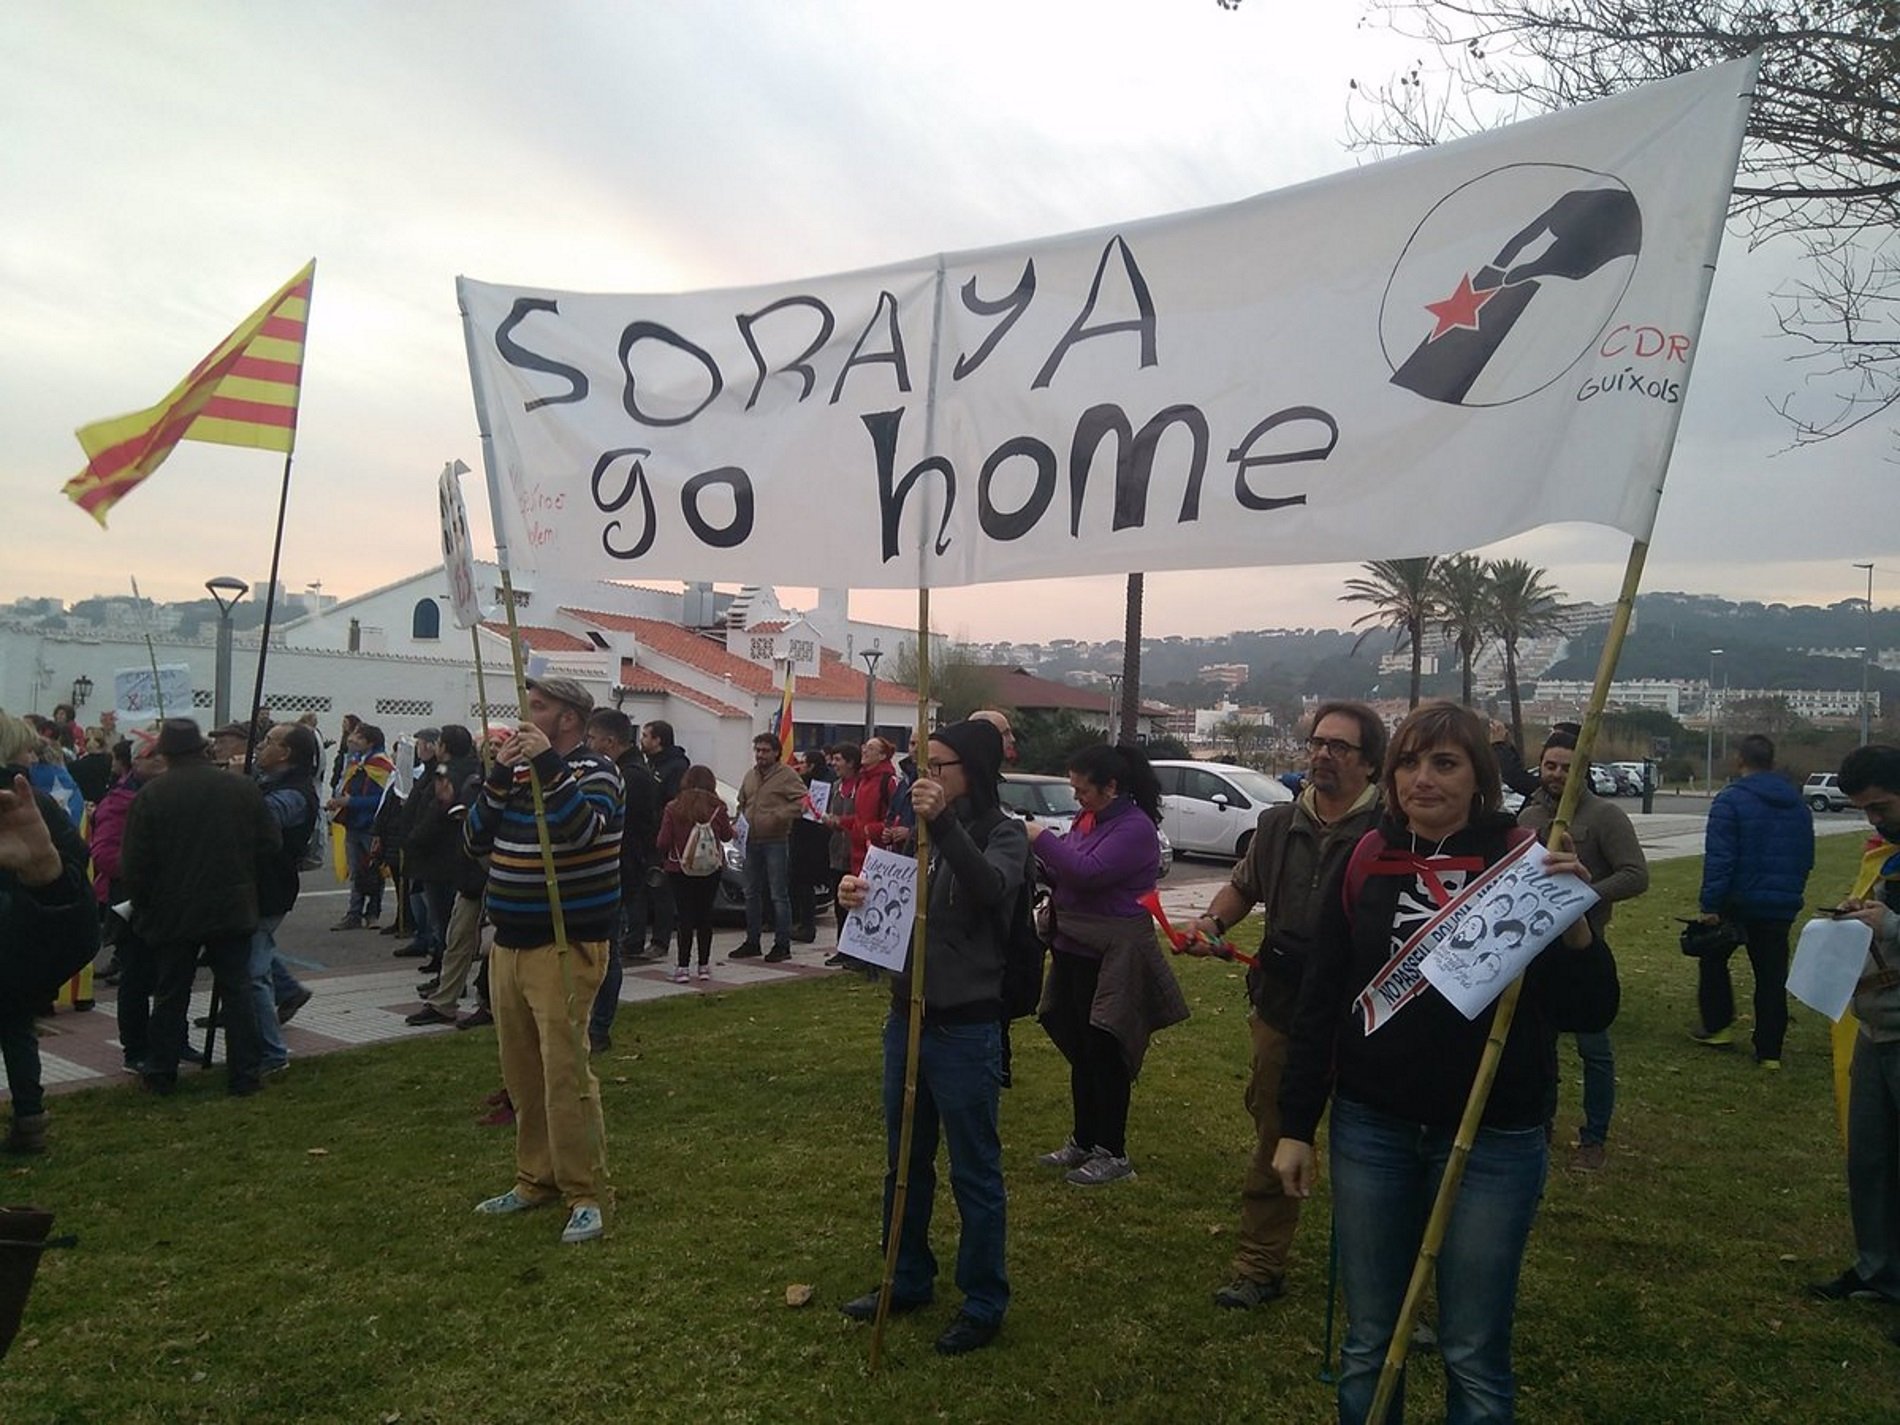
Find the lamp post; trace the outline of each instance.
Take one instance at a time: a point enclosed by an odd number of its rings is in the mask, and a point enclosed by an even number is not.
[[[1105,739],[1111,746],[1117,743],[1116,729],[1119,704],[1119,692],[1125,675],[1121,673],[1109,673],[1108,678],[1111,689],[1105,729]]]
[[[1867,574],[1867,591],[1865,607],[1866,621],[1866,642],[1862,649],[1860,716],[1860,746],[1866,746],[1870,742],[1871,730],[1871,712],[1869,694],[1870,663],[1873,649],[1873,582],[1874,564],[1870,562],[1855,562],[1852,567],[1865,570]]]
[[[883,655],[880,648],[874,647],[857,654],[866,664],[865,713],[863,735],[867,741],[875,734],[876,705],[875,700],[875,668]]]
[[[213,718],[213,726],[222,726],[230,720],[230,693],[232,650],[232,634],[231,615],[236,604],[250,590],[246,581],[230,576],[219,576],[206,581],[205,586],[217,603],[220,611],[216,643]]]
[[[75,711],[84,707],[94,686],[93,680],[83,674],[74,681],[71,691],[71,701]]]
[[[1707,795],[1713,797],[1713,776],[1716,709],[1715,660],[1724,650],[1713,647],[1710,651],[1710,666],[1706,699],[1705,736],[1705,785]]]

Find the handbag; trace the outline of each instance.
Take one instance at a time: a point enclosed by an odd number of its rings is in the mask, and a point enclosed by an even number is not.
[[[681,871],[688,876],[701,877],[716,875],[724,867],[724,856],[710,821],[696,823],[690,833],[680,858]]]
[[[1695,959],[1727,955],[1745,943],[1745,934],[1737,924],[1725,919],[1713,924],[1698,920],[1678,917],[1683,926],[1679,939],[1680,951],[1687,957]]]

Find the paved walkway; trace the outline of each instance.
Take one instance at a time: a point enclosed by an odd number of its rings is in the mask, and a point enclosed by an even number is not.
[[[403,1018],[421,1006],[413,994],[419,977],[412,959],[387,969],[298,972],[316,995],[284,1031],[292,1056],[292,1074],[299,1059],[361,1045],[461,1032],[445,1026],[410,1027]],[[627,966],[620,997],[622,1004],[783,984],[839,973],[821,964],[836,946],[827,921],[816,944],[796,946],[791,961],[768,966],[755,961],[732,963],[723,958],[744,938],[738,930],[720,931],[715,938],[712,981],[708,985],[672,983],[669,965]],[[42,1022],[41,1051],[45,1086],[53,1093],[125,1079],[116,1031],[116,991],[101,987],[95,1009],[82,1012],[64,1011]],[[1647,856],[1656,861],[1701,855],[1705,818],[1699,815],[1656,814],[1632,817]],[[1217,879],[1202,876],[1186,879],[1177,875],[1162,884],[1162,903],[1168,915],[1178,923],[1193,918],[1211,898]],[[1857,820],[1821,818],[1815,827],[1819,835],[1865,834],[1865,825]],[[191,1011],[194,1018],[208,1012],[208,974],[202,973]]]

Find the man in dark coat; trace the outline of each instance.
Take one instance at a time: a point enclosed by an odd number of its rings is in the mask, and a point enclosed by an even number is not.
[[[692,764],[688,752],[676,743],[673,726],[663,719],[645,723],[640,732],[639,748],[659,786],[659,807],[661,812],[679,794],[682,778]],[[645,959],[662,959],[669,955],[677,914],[670,885],[663,877],[644,903],[646,914],[628,923],[629,938],[649,935]]]
[[[282,835],[256,783],[211,764],[202,732],[192,719],[168,719],[161,728],[156,749],[167,769],[135,798],[127,818],[121,874],[132,901],[131,928],[154,951],[155,975],[150,1050],[141,1075],[148,1090],[166,1094],[175,1086],[179,1059],[185,1044],[189,1001],[199,952],[206,952],[222,1003],[221,1019],[227,1034],[228,1088],[236,1096],[258,1091],[261,1054],[254,999],[249,992],[248,960],[259,919],[257,878],[259,861],[277,855]]]
[[[1704,922],[1715,923],[1725,918],[1741,925],[1754,978],[1754,1053],[1763,1068],[1778,1069],[1788,1018],[1786,988],[1791,925],[1802,908],[1806,882],[1814,862],[1813,817],[1793,783],[1774,772],[1775,745],[1766,736],[1752,734],[1741,739],[1737,755],[1739,778],[1714,799],[1708,816],[1700,906]],[[1692,1036],[1709,1047],[1728,1047],[1735,1013],[1728,954],[1704,956],[1698,962],[1698,1004],[1702,1023]]]

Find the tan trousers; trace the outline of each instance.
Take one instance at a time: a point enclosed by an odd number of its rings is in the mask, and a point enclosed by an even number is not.
[[[1279,1089],[1288,1051],[1288,1037],[1263,1022],[1255,1012],[1248,1015],[1252,1044],[1252,1065],[1244,1102],[1256,1125],[1257,1139],[1243,1182],[1240,1232],[1232,1269],[1237,1276],[1256,1282],[1282,1277],[1286,1271],[1300,1210],[1299,1200],[1286,1196],[1271,1163],[1280,1136]]]
[[[598,1082],[589,1066],[583,1027],[605,971],[608,940],[572,942],[566,956],[573,992],[571,1021],[559,954],[552,944],[522,950],[496,946],[491,950],[490,993],[498,1036],[502,1074],[516,1112],[517,1193],[535,1201],[560,1195],[569,1207],[599,1204],[604,1182],[595,1175],[594,1143],[600,1144],[600,1173],[604,1176],[605,1141]]]
[[[447,929],[437,992],[428,999],[429,1005],[443,1015],[455,1016],[472,967],[480,949],[482,901],[459,893],[455,897]]]

